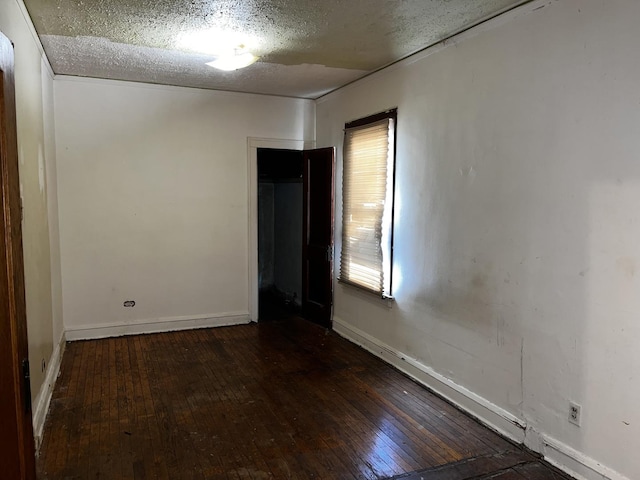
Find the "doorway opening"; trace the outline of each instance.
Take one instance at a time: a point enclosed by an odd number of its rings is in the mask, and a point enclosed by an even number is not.
[[[262,156],[268,155],[267,150],[277,150],[275,157],[288,149],[302,156],[302,227],[299,234],[302,238],[302,292],[295,297],[301,299],[302,317],[326,327],[330,327],[333,301],[333,240],[335,147],[305,149],[305,142],[292,140],[277,140],[248,138],[249,242],[249,315],[252,321],[259,321],[259,274],[258,221],[259,217],[258,198],[259,179],[258,168],[258,149]],[[292,306],[293,293],[291,289],[288,306]],[[269,283],[262,279],[263,291]],[[298,164],[299,160],[290,160]],[[274,160],[274,165],[280,161]]]
[[[303,275],[302,271],[303,259],[303,152],[298,150],[257,148],[258,178],[258,320],[262,322],[300,314],[302,307]]]

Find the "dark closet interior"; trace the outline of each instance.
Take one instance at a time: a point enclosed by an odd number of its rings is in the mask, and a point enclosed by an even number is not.
[[[303,201],[303,158],[302,151],[258,148],[258,253],[259,321],[269,320],[292,314],[299,313],[301,306],[302,281]]]

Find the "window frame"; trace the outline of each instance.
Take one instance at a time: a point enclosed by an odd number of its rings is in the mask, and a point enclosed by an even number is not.
[[[356,283],[342,277],[342,253],[339,273],[337,279],[339,283],[346,285],[358,290],[385,300],[394,300],[393,291],[394,234],[395,226],[395,212],[397,141],[397,107],[345,123],[343,141],[342,190],[342,209],[341,226],[342,248],[344,248],[344,196],[344,166],[345,162],[344,149],[344,140],[347,129],[362,127],[388,119],[393,121],[391,159],[387,158],[388,166],[392,171],[387,173],[387,181],[391,188],[391,203],[389,215],[389,225],[387,234],[389,238],[388,245],[388,262],[385,258],[384,252],[382,258],[382,271],[385,272],[387,267],[389,272],[388,291],[384,290],[384,281],[381,292]],[[385,215],[387,206],[385,204],[383,215]],[[390,192],[386,192],[387,197]],[[381,244],[384,251],[385,247]]]

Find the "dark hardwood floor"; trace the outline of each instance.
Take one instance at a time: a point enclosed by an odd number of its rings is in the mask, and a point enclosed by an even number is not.
[[[454,480],[463,479],[569,479],[536,457],[499,436],[368,353],[331,332],[299,319],[276,322],[68,343],[48,416],[38,463],[39,479],[361,479]]]

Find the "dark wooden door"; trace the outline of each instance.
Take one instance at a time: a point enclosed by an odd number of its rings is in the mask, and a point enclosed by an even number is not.
[[[2,220],[0,224],[0,430],[0,477],[19,480],[36,479],[30,391],[28,375],[28,354],[21,221],[21,207],[18,170],[14,76],[13,72],[14,60],[12,43],[0,32],[0,183],[2,207]]]
[[[334,194],[334,166],[335,156],[334,147],[303,151],[303,291],[302,300],[303,316],[328,328],[331,324],[331,314],[333,294],[333,256]]]

